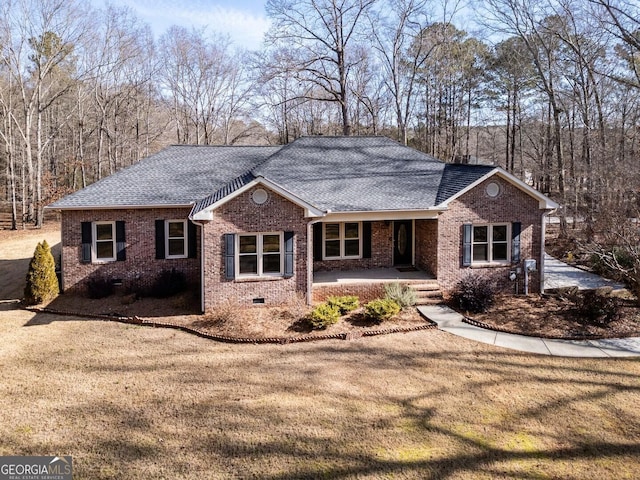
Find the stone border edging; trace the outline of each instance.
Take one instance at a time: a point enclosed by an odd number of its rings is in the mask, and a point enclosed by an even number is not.
[[[206,331],[186,326],[163,322],[159,322],[135,316],[131,317],[101,314],[93,314],[61,311],[44,307],[24,307],[25,310],[40,313],[46,313],[56,315],[62,315],[116,322],[134,325],[174,329],[208,339],[226,343],[245,344],[279,344],[298,343],[332,339],[351,340],[361,337],[375,336],[396,333],[406,333],[423,330],[437,329],[437,324],[427,319],[428,324],[409,327],[401,327],[360,332],[353,332],[322,335],[309,335],[293,337],[261,337],[257,338],[241,337],[234,337],[211,334]]]
[[[608,337],[600,335],[587,335],[565,336],[550,335],[542,333],[538,334],[531,334],[515,331],[507,328],[494,326],[474,319],[463,315],[462,322],[484,329],[498,332],[535,338],[539,338],[553,340],[597,340],[613,338],[625,338],[623,337]]]

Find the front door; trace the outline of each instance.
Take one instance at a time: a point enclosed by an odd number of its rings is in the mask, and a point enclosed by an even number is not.
[[[394,265],[398,266],[403,265],[412,265],[413,259],[413,241],[412,220],[405,220],[403,221],[394,221],[394,252],[393,257]]]

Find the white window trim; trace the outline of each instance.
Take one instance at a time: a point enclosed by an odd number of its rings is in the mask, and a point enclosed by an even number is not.
[[[181,219],[174,220],[165,220],[165,259],[182,259],[188,257],[188,229],[187,220]],[[183,254],[177,255],[169,255],[169,240],[170,242],[169,233],[169,223],[183,223],[183,230],[184,234],[183,241]],[[181,237],[172,237],[174,240]]]
[[[106,263],[113,262],[117,260],[116,242],[116,221],[96,221],[92,223],[92,263]],[[112,240],[111,238],[113,256],[108,258],[97,258],[97,242],[106,243],[106,240],[98,240],[97,235],[97,225],[111,225],[112,235]]]
[[[497,223],[490,223],[472,224],[471,249],[471,262],[473,266],[494,265],[506,265],[511,263],[511,224],[506,222],[499,222]],[[493,260],[493,227],[497,226],[506,226],[506,238],[507,256],[507,260]],[[487,238],[488,246],[487,248],[488,260],[473,260],[473,248],[476,243],[474,237],[474,227],[487,227]]]
[[[265,278],[280,277],[284,276],[284,232],[243,232],[235,235],[235,278]],[[263,237],[267,235],[279,235],[280,247],[279,253],[280,257],[280,267],[279,272],[269,272],[265,273],[262,271],[263,267]],[[253,274],[240,274],[240,257],[245,255],[257,255],[257,273]],[[253,236],[257,237],[256,254],[240,254],[240,238],[244,236]],[[266,254],[274,254],[277,252],[269,252]]]
[[[362,222],[327,222],[322,224],[323,225],[322,232],[322,256],[323,260],[335,260],[358,259],[362,259],[363,249],[363,239]],[[345,238],[345,223],[354,223],[358,224],[358,228],[359,254],[356,256],[347,256],[344,254],[345,250],[345,240],[354,240]],[[332,241],[339,240],[340,244],[340,256],[326,256],[326,226],[329,224],[339,224],[339,238],[329,240]]]

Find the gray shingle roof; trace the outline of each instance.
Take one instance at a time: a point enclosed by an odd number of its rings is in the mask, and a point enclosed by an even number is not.
[[[73,208],[90,207],[97,208],[131,206],[189,205],[214,193],[226,186],[231,180],[246,173],[282,147],[208,146],[196,146],[176,145],[167,148],[142,160],[135,164],[70,195],[52,204],[50,208]]]
[[[406,147],[386,137],[303,137],[288,145],[255,169],[254,174],[264,176],[294,194],[323,210],[340,211],[372,211],[418,209],[427,209],[439,203],[437,197],[447,165],[431,156],[414,149]],[[466,173],[462,168],[456,178],[456,185],[466,185],[478,177]]]
[[[53,204],[50,208],[97,208],[131,206],[194,205],[193,214],[204,209],[261,176],[321,210],[336,212],[428,209],[434,207],[491,171],[495,167],[446,164],[428,155],[384,137],[319,137],[302,137],[285,147],[265,147],[172,146],[86,188],[68,196]]]

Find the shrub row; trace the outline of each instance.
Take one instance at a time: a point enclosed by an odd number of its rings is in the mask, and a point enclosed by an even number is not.
[[[167,298],[178,294],[186,290],[188,286],[186,275],[181,271],[174,269],[169,270],[163,270],[154,281],[150,288],[143,288],[134,286],[130,288],[130,292],[142,297],[147,296],[157,298]],[[87,294],[89,298],[96,299],[104,298],[113,294],[114,290],[113,282],[111,279],[97,276],[90,279],[87,283]]]

